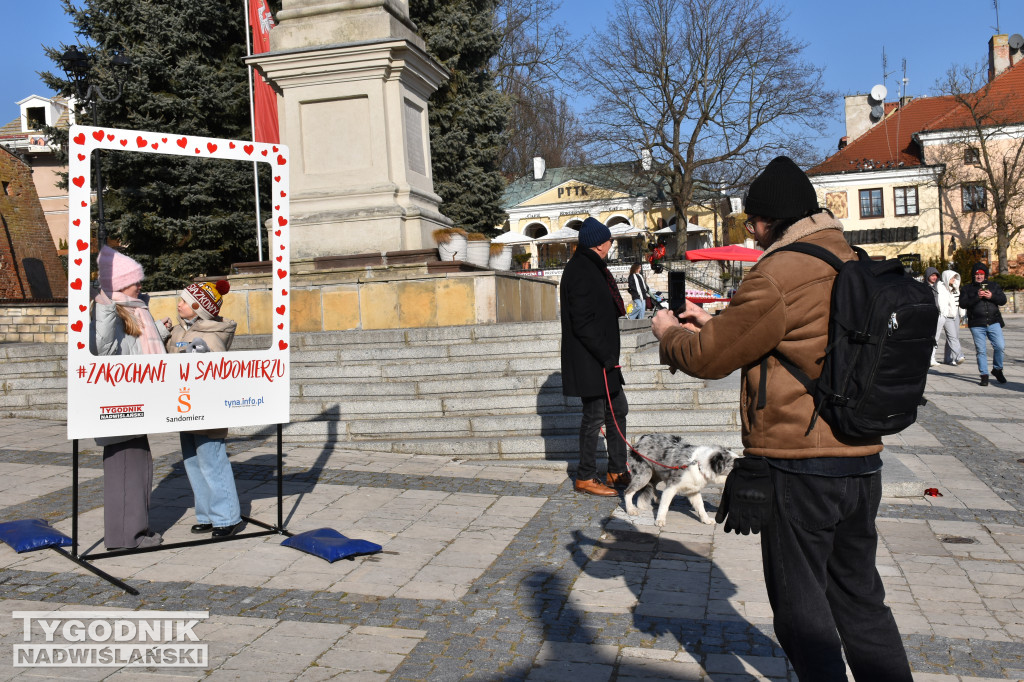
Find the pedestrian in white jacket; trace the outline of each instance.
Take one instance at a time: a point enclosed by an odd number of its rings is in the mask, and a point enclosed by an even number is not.
[[[952,270],[945,270],[941,276],[941,281],[936,287],[938,294],[938,305],[940,314],[939,323],[939,328],[936,338],[937,347],[945,347],[944,360],[947,364],[960,365],[965,359],[959,338],[960,312],[959,304],[960,288],[960,275]]]

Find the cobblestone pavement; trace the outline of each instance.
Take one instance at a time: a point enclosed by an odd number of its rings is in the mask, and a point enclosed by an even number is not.
[[[49,550],[19,555],[0,545],[0,678],[320,680],[324,679],[471,680],[795,679],[775,639],[761,572],[758,538],[723,534],[719,527],[700,524],[685,499],[677,499],[663,529],[646,516],[630,519],[617,501],[575,495],[563,471],[525,466],[486,466],[440,457],[364,453],[338,448],[290,447],[285,460],[284,519],[292,532],[328,527],[384,545],[383,553],[331,564],[280,545],[279,535],[97,560],[96,565],[139,588],[140,596],[129,596]],[[979,387],[970,336],[963,330],[967,363],[933,368],[919,424],[886,441],[885,461],[900,464],[943,496],[885,497],[880,511],[878,564],[918,680],[1024,679],[1024,361],[1024,316],[1007,319],[1007,384]],[[210,650],[207,668],[14,668],[13,647],[24,636],[14,610],[209,610],[211,616],[194,630]],[[70,445],[59,422],[3,418],[0,422],[0,521],[41,517],[70,533]],[[181,465],[176,434],[152,436],[158,482],[153,494],[153,525],[169,542],[190,539],[192,495]],[[246,514],[268,521],[276,519],[275,447],[269,441],[239,440],[228,444]],[[98,448],[82,442],[79,530],[84,549],[102,546],[102,477]],[[718,490],[704,495],[710,509],[718,503]]]

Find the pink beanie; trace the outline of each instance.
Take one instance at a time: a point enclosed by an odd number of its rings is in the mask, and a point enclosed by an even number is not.
[[[144,274],[143,267],[133,259],[105,245],[101,249],[97,260],[98,264],[100,287],[105,293],[110,294],[142,281]]]

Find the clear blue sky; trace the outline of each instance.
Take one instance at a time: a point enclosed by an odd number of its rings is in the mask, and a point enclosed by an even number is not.
[[[996,15],[992,0],[860,0],[856,3],[836,3],[825,0],[787,0],[781,3],[790,13],[789,32],[807,44],[806,58],[825,67],[826,84],[842,94],[864,93],[882,80],[882,51],[884,47],[891,73],[886,82],[892,100],[897,95],[902,60],[907,59],[908,94],[917,96],[930,94],[937,79],[953,64],[974,63],[987,59],[987,40],[995,33]],[[41,45],[75,42],[74,33],[57,0],[40,0],[30,3],[7,0],[4,8],[5,24],[9,28],[0,44],[0,63],[6,65],[0,85],[0,125],[18,116],[15,102],[31,94],[50,95],[37,76],[38,71],[56,68],[44,56]],[[603,24],[614,5],[614,0],[562,0],[560,18],[578,40],[585,40],[589,32]],[[999,24],[1003,34],[1024,33],[1024,0],[1000,0]],[[832,148],[844,131],[843,124],[837,120],[825,148]]]

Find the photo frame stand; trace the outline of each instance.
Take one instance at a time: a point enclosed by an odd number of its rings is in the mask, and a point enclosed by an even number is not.
[[[130,585],[92,565],[94,560],[186,547],[196,546],[278,534],[290,537],[294,535],[284,527],[283,502],[283,424],[276,424],[277,444],[276,474],[277,490],[277,521],[274,525],[243,515],[241,519],[264,530],[245,532],[222,538],[207,538],[188,541],[162,544],[154,547],[123,549],[78,554],[79,447],[78,438],[72,441],[72,543],[70,552],[61,547],[50,547],[66,558],[133,596],[140,592]]]

